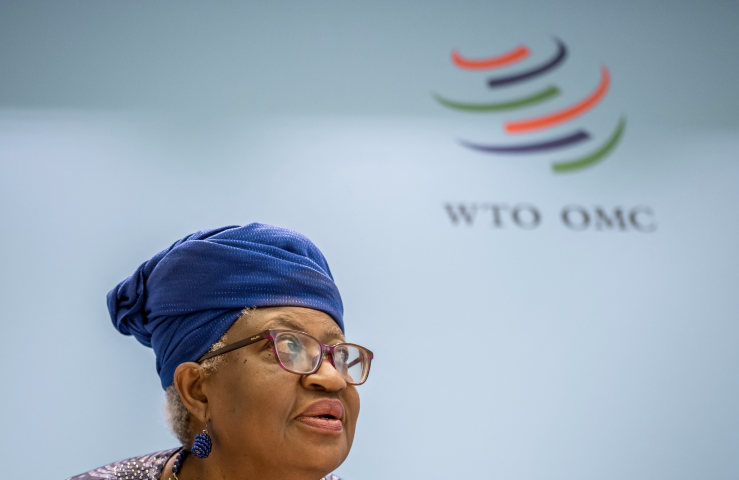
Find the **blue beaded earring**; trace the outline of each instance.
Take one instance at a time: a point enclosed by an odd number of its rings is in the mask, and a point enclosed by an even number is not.
[[[207,458],[211,452],[212,446],[212,442],[206,428],[202,433],[196,435],[191,450],[194,455],[199,458]]]

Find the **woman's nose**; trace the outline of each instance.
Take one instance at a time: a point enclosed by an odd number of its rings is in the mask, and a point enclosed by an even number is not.
[[[303,380],[305,388],[316,388],[325,391],[338,391],[346,388],[347,383],[334,366],[333,363],[328,356],[324,358],[318,371],[313,374],[304,376]]]

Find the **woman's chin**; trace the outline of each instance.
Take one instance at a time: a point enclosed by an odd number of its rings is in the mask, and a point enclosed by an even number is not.
[[[347,431],[342,427],[339,431],[322,428],[296,421],[294,426],[296,435],[291,435],[290,449],[293,453],[290,457],[304,459],[311,469],[317,469],[326,468],[329,473],[342,464],[347,457],[351,448],[351,440],[347,435]]]

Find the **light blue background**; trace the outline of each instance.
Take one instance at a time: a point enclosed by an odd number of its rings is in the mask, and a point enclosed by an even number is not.
[[[151,351],[111,328],[104,294],[151,255],[196,229],[260,221],[292,228],[310,236],[326,254],[344,297],[348,336],[377,353],[370,382],[361,387],[363,407],[353,453],[337,472],[349,480],[464,477],[526,480],[633,479],[735,479],[739,473],[739,355],[738,290],[739,70],[739,6],[734,2],[579,2],[574,0],[477,2],[286,2],[279,4],[174,1],[87,2],[0,2],[0,256],[1,333],[6,357],[0,409],[5,414],[0,449],[4,478],[65,478],[108,462],[174,446],[161,412],[163,398]],[[542,113],[580,99],[598,83],[600,64],[608,65],[614,81],[604,103],[574,123],[590,130],[599,143],[625,114],[627,130],[615,152],[594,168],[567,175],[553,174],[550,154],[516,158],[482,155],[457,146],[457,137],[505,142],[499,126],[506,115],[472,115],[446,110],[433,101],[431,92],[472,101],[500,99],[483,87],[488,75],[458,71],[448,60],[452,47],[470,56],[494,55],[524,42],[532,48],[531,66],[552,55],[554,35],[571,47],[568,62],[551,75],[506,91],[512,97],[554,83],[563,89],[562,98],[530,112]],[[558,216],[567,204],[609,208],[647,205],[655,211],[657,232],[567,231]],[[469,225],[453,225],[443,208],[447,202],[533,204],[542,212],[542,225],[533,231],[492,227],[489,213]],[[573,151],[592,151],[592,143]]]

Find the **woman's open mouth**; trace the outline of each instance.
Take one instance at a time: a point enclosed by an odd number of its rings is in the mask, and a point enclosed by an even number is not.
[[[295,419],[302,423],[313,428],[322,430],[327,433],[338,433],[342,431],[343,425],[342,418],[344,414],[344,409],[342,403],[337,400],[322,400],[312,404]]]

